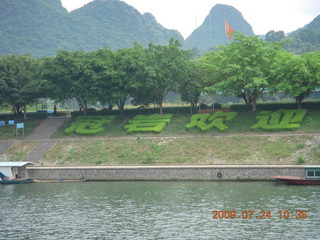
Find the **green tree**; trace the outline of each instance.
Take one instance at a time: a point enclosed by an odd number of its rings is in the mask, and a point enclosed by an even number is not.
[[[286,39],[285,33],[282,31],[276,31],[272,30],[272,31],[267,32],[265,40],[269,42],[280,42]]]
[[[33,89],[34,83],[34,78],[37,71],[37,61],[29,56],[19,56],[12,55],[8,56],[4,56],[0,58],[0,99],[5,103],[10,104],[13,108],[14,113],[19,113],[24,112],[24,118],[26,118],[26,109],[27,105],[33,103],[39,96],[37,92]]]
[[[320,52],[306,53],[302,55],[297,55],[283,51],[278,55],[272,66],[272,73],[275,80],[275,86],[277,90],[286,92],[292,95],[295,99],[298,104],[298,109],[302,108],[301,107],[301,103],[308,95],[309,97],[310,92],[320,86]]]
[[[145,52],[142,46],[135,44],[133,48],[128,49],[124,49],[118,50],[115,54],[115,69],[114,67],[116,73],[112,81],[112,98],[117,105],[120,111],[123,112],[126,101],[131,97],[137,96],[136,92],[143,88],[143,81],[141,81],[145,75],[144,73],[145,61]]]
[[[163,46],[159,45],[149,44],[149,47],[145,51],[145,63],[144,86],[145,95],[148,95],[147,99],[148,99],[150,103],[153,99],[159,105],[160,109],[160,114],[163,114],[163,102],[164,98],[168,93],[170,91],[176,91],[178,86],[178,82],[183,79],[185,67],[191,57],[191,52],[180,49],[180,44],[178,41],[171,39],[168,46]],[[144,95],[139,94],[137,100],[141,102],[141,98]]]
[[[64,50],[59,52],[54,58],[49,58],[45,59],[42,68],[42,86],[45,86],[46,92],[50,92],[50,97],[51,97],[59,101],[74,98],[78,101],[80,108],[86,115],[89,101],[95,102],[97,99],[95,84],[96,84],[94,76],[96,70],[95,60],[93,53],[86,53],[81,51],[71,52]]]
[[[195,106],[196,108],[201,93],[201,89],[202,77],[199,67],[196,61],[192,61],[187,64],[184,70],[184,76],[182,80],[180,81],[179,86],[179,91],[181,98],[182,101],[186,102],[191,104],[191,114],[193,114],[193,110]]]
[[[104,104],[108,103],[109,104],[113,104],[112,93],[113,89],[112,88],[112,82],[115,77],[116,73],[114,69],[115,63],[114,54],[110,48],[104,48],[97,51],[90,53],[90,60],[86,59],[91,62],[92,78],[92,83],[91,89],[95,95],[95,99]]]
[[[236,36],[235,40],[228,45],[223,47],[217,52],[209,53],[201,59],[202,65],[201,63],[202,68],[205,73],[207,86],[206,90],[221,94],[232,94],[236,96],[240,96],[244,99],[246,103],[252,105],[252,110],[256,112],[256,104],[259,97],[271,84],[272,78],[270,78],[270,66],[280,48],[278,44],[266,42],[255,35],[249,37],[238,33]]]
[[[95,77],[97,83],[96,87],[97,87],[96,91],[99,97],[98,98],[100,102],[118,106],[119,110],[123,113],[126,102],[129,98],[137,96],[144,88],[143,80],[145,76],[145,49],[136,43],[133,48],[127,49],[123,49],[113,52],[109,49],[104,49],[96,51],[96,63],[99,68],[96,68]]]

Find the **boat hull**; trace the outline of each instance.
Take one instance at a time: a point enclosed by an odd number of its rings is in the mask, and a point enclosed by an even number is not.
[[[0,181],[0,184],[19,184],[32,183],[33,181],[33,179],[14,179],[10,180],[6,180]]]
[[[307,179],[299,177],[283,176],[274,176],[270,178],[278,180],[285,182],[289,184],[300,185],[320,185],[320,179]]]

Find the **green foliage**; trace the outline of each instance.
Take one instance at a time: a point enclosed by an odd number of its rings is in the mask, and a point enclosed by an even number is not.
[[[272,77],[275,81],[274,83],[274,87],[276,90],[283,91],[291,95],[295,98],[298,103],[298,108],[301,108],[301,103],[309,94],[313,90],[320,86],[320,53],[309,53],[301,55],[301,56],[286,52],[287,51],[280,51],[275,60],[271,66],[272,72],[271,70]]]
[[[173,114],[167,114],[161,115],[157,114],[153,114],[151,115],[136,115],[133,119],[128,122],[128,124],[124,126],[128,133],[141,132],[153,132],[158,133],[162,132],[165,126],[169,123],[170,123],[173,116]]]
[[[291,33],[286,38],[282,30],[277,32],[273,31],[269,31],[266,36],[266,41],[270,41],[274,42],[283,41],[284,43],[284,47],[287,51],[292,52],[299,55],[308,52],[320,51],[320,16],[317,16],[314,20],[302,28],[301,28]]]
[[[42,70],[41,81],[44,86],[44,89],[50,97],[61,101],[66,99],[75,98],[78,102],[80,107],[86,114],[87,108],[87,104],[91,101],[97,101],[97,95],[95,91],[98,87],[96,75],[101,69],[101,61],[95,52],[87,53],[81,51],[71,52],[64,50],[58,53],[54,58],[50,58],[44,59]]]
[[[37,99],[38,93],[35,88],[35,83],[34,79],[38,70],[37,64],[36,60],[28,56],[17,56],[12,55],[8,56],[0,56],[0,101],[11,105],[13,107],[15,114],[21,113],[23,108],[26,110],[26,105],[32,103]]]
[[[271,42],[279,42],[283,41],[286,37],[284,32],[282,31],[276,31],[273,30],[269,31],[266,35],[265,40]]]
[[[141,114],[145,115],[159,113],[159,108],[155,107],[156,108],[138,108],[126,109],[122,112],[126,115],[136,115]],[[165,107],[165,111],[166,113],[177,114],[183,114],[190,113],[190,107],[182,106],[184,107]],[[117,110],[103,110],[90,113],[90,115],[119,115],[121,112]],[[84,115],[84,113],[79,111],[75,111],[71,113],[71,117],[75,117]],[[195,111],[198,109],[194,108],[193,110]]]
[[[299,143],[297,144],[296,145],[296,149],[298,150],[303,149],[307,146],[306,145],[305,143]]]
[[[165,44],[171,37],[183,41],[182,36],[176,31],[167,29],[160,25],[151,14],[141,14],[135,9],[122,1],[94,1],[84,6],[69,13],[63,7],[60,0],[0,0],[0,7],[1,11],[0,20],[0,54],[18,54],[31,53],[35,56],[52,56],[59,50],[65,49],[71,51],[81,50],[92,51],[106,46],[115,49],[130,47],[137,42],[146,47],[151,41],[156,44]]]
[[[224,131],[229,128],[224,124],[224,121],[229,122],[233,120],[237,116],[237,112],[226,112],[218,111],[212,114],[196,114],[192,115],[190,122],[190,123],[186,124],[185,127],[187,129],[195,128],[199,128],[201,131],[205,132],[211,129],[216,128],[220,130],[220,131]]]
[[[307,113],[307,110],[303,109],[301,110],[278,110],[274,112],[262,111],[262,115],[260,112],[259,114],[256,118],[258,121],[255,125],[250,128],[253,130],[260,129],[268,131],[276,131],[295,130],[300,127],[300,125]]]
[[[181,96],[181,100],[183,101],[191,104],[191,114],[192,112],[193,107],[197,105],[201,92],[203,77],[199,66],[196,61],[192,61],[187,64],[184,70],[184,76],[179,84],[179,85],[178,89]]]
[[[171,91],[177,91],[178,83],[181,82],[185,75],[185,70],[191,58],[191,54],[187,51],[180,48],[181,44],[176,40],[170,38],[168,46],[149,44],[148,48],[144,50],[144,56],[140,59],[143,61],[144,67],[140,81],[140,86],[144,87],[136,90],[134,94],[135,102],[144,104],[155,103],[159,104],[160,114],[163,114],[162,104],[165,96]]]
[[[270,75],[270,67],[279,49],[277,44],[266,42],[255,36],[251,37],[247,37],[241,34],[236,34],[235,40],[225,47],[222,47],[220,51],[210,52],[200,59],[200,65],[206,76],[206,90],[214,93],[223,94],[231,94],[235,96],[243,97],[247,104],[252,104],[252,110],[256,111],[256,104],[258,97],[262,95],[263,91],[267,88],[271,86],[272,79]]]
[[[320,34],[319,27],[316,29],[311,29],[307,27],[308,28],[300,29],[293,33],[289,36],[289,40],[287,44],[285,44],[285,49],[288,51],[293,52],[297,54],[302,54],[307,52],[320,51]],[[318,20],[317,18],[313,21],[317,21],[320,22],[320,18],[318,16]]]
[[[262,110],[258,113],[261,115],[261,111],[275,111],[281,109],[296,109],[297,107],[296,103],[281,103],[274,102],[270,103],[265,103],[257,104],[257,109]],[[320,109],[320,102],[318,101],[310,101],[306,102],[302,102],[300,106],[304,109],[312,110],[316,110]],[[248,105],[242,104],[233,104],[230,108],[231,111],[241,112],[245,112],[250,110],[250,108]]]
[[[304,164],[306,163],[306,159],[305,156],[301,155],[298,155],[297,158],[296,162],[297,160],[297,164],[301,164],[299,165]]]
[[[111,123],[115,118],[115,116],[80,116],[76,118],[78,119],[74,122],[67,128],[64,131],[65,134],[70,134],[75,133],[81,135],[94,135],[99,133],[103,131],[104,130],[103,126],[104,126]]]

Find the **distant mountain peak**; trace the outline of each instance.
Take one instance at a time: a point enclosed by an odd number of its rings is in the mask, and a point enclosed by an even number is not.
[[[242,15],[240,11],[233,7],[228,5],[220,4],[216,4],[205,19],[202,25],[195,30],[193,32],[186,40],[186,45],[190,48],[196,47],[203,51],[205,51],[213,47],[218,47],[216,46],[227,44],[229,41],[225,34],[225,30],[224,21],[226,20],[232,27],[236,31],[242,32],[247,35],[254,35],[252,28]]]

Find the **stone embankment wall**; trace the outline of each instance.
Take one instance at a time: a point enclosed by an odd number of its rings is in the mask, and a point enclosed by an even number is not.
[[[172,181],[176,180],[205,181],[228,180],[270,180],[270,176],[291,176],[304,177],[304,166],[284,165],[203,165],[151,166],[141,165],[143,166],[101,166],[57,167],[27,167],[27,176],[39,180],[81,180],[104,181],[133,181],[137,180],[154,181]]]

